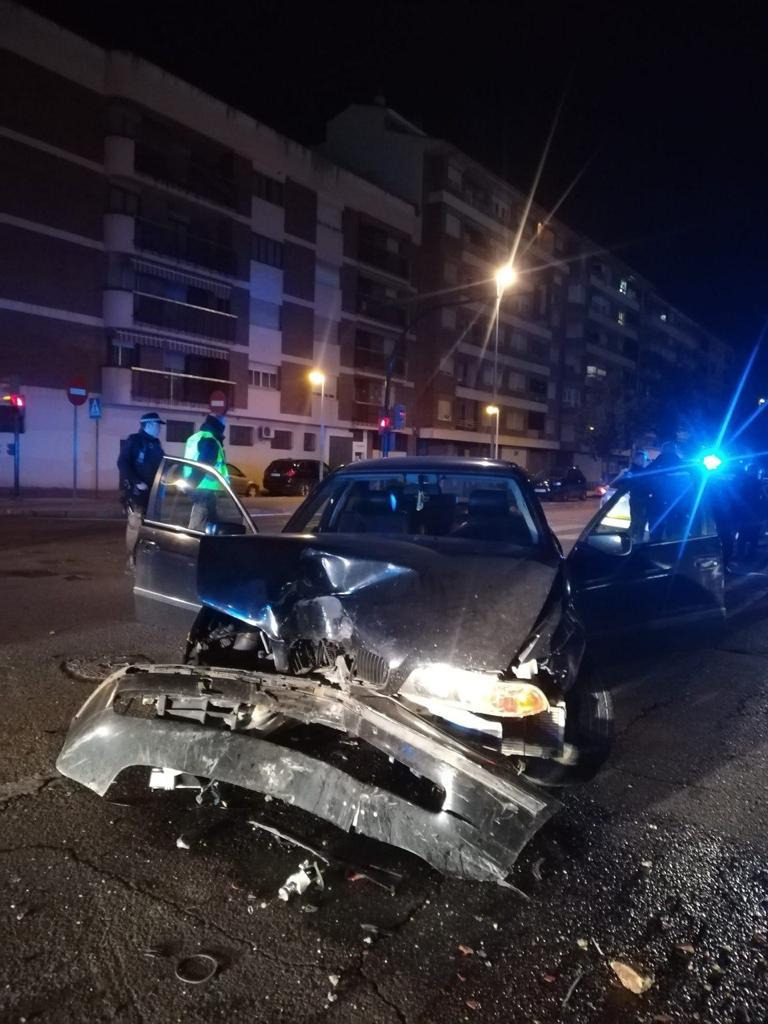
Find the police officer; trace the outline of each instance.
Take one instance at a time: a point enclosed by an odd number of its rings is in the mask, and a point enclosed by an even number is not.
[[[146,513],[150,489],[164,454],[159,438],[161,426],[166,422],[155,412],[148,412],[141,416],[139,431],[130,435],[122,445],[117,464],[128,518],[126,531],[127,571],[132,573],[135,569],[135,549],[142,520]]]
[[[185,447],[184,458],[203,463],[214,467],[225,480],[230,480],[223,443],[225,434],[226,419],[224,414],[219,415],[209,414],[203,422],[199,430],[189,437]],[[207,524],[216,521],[216,492],[219,488],[218,482],[212,476],[204,476],[196,485],[193,505],[190,516],[189,529],[204,532]]]

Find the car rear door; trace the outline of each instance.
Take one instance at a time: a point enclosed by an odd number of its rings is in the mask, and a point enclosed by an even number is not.
[[[205,535],[257,533],[257,528],[223,477],[212,467],[188,460],[166,457],[158,470],[149,499],[147,514],[140,530],[136,553],[134,595],[137,618],[141,621],[184,629],[190,626],[200,607],[197,591],[197,562],[200,538]]]
[[[590,635],[602,635],[642,628],[652,628],[721,619],[724,615],[724,573],[722,545],[715,526],[706,479],[697,471],[684,471],[639,475],[620,488],[587,525],[566,561],[576,609]]]

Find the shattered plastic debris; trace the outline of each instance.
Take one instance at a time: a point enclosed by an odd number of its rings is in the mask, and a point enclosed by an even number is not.
[[[475,1011],[481,1009],[481,1004],[477,1000],[471,999],[465,1000],[465,1005],[470,1009]]]
[[[191,849],[191,845],[183,836],[179,836],[176,841],[176,845],[178,849],[182,849],[187,850]]]
[[[577,946],[581,949],[586,951],[589,947],[589,940],[585,938],[577,938]]]
[[[635,994],[640,995],[649,990],[653,985],[655,980],[653,975],[642,975],[627,964],[616,960],[612,960],[610,965],[623,987],[627,989]]]
[[[544,862],[544,858],[540,857],[532,864],[531,872],[536,881],[541,882],[542,880],[541,867]]]
[[[462,956],[470,956],[474,954],[474,949],[463,944],[459,944],[457,948],[459,952]]]
[[[340,979],[340,975],[332,974],[327,976],[330,984],[334,988],[338,986]]]
[[[585,975],[585,971],[583,969],[579,968],[561,1004],[564,1009],[567,1006],[576,989]]]
[[[298,871],[289,876],[278,891],[278,897],[287,903],[294,894],[301,895],[314,883],[320,890],[324,889],[324,882],[322,872],[315,861],[305,860],[299,866]]]

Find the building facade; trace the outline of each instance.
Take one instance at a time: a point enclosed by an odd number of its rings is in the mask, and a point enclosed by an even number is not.
[[[649,283],[532,204],[518,191],[445,141],[430,137],[382,104],[350,107],[329,123],[325,152],[311,151],[135,56],[100,49],[8,0],[0,0],[0,379],[14,383],[27,397],[26,432],[22,441],[22,483],[63,488],[71,482],[73,414],[65,388],[77,376],[102,403],[99,425],[80,410],[80,485],[114,488],[118,447],[146,409],[157,409],[168,422],[162,439],[167,452],[180,455],[185,439],[205,415],[212,391],[224,391],[229,404],[228,457],[257,482],[272,458],[321,456],[333,466],[378,452],[385,395],[406,414],[394,435],[391,453],[488,454],[497,423],[485,408],[498,407],[499,453],[536,472],[594,454],[592,408],[607,393],[642,394],[672,366],[705,365],[707,389],[722,394],[727,349],[666,304]],[[518,280],[497,300],[494,271],[513,254]],[[1,449],[0,487],[10,484],[13,463]],[[326,375],[323,398],[307,377],[313,368]]]
[[[22,482],[63,487],[72,482],[73,414],[65,392],[72,378],[84,376],[89,393],[102,399],[98,480],[102,488],[115,488],[118,447],[146,409],[157,409],[168,422],[162,439],[167,452],[177,455],[206,412],[212,391],[224,390],[229,403],[228,457],[256,481],[272,458],[324,456],[336,465],[372,451],[378,410],[370,373],[377,372],[397,321],[388,301],[412,290],[410,275],[419,224],[414,207],[132,55],[105,52],[15,4],[2,3],[0,15],[0,380],[13,382],[27,395],[26,431],[22,440]],[[96,486],[96,425],[80,410],[80,486]],[[312,368],[325,373],[322,419],[326,429],[326,452],[320,453],[321,394],[307,379]],[[11,480],[12,458],[0,456],[0,487]]]

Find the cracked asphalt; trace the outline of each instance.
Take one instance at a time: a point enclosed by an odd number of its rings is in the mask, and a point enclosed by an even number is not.
[[[610,762],[593,783],[565,797],[565,807],[523,852],[510,890],[444,879],[408,855],[342,835],[293,809],[239,793],[225,793],[229,808],[197,807],[190,792],[150,793],[141,773],[127,773],[104,801],[55,774],[54,762],[71,717],[92,689],[91,675],[127,657],[176,658],[181,639],[131,622],[130,580],[123,575],[120,523],[34,520],[0,524],[0,575],[4,592],[0,647],[0,942],[0,1021],[253,1022],[534,1022],[763,1022],[768,1020],[768,611],[765,575],[738,575],[732,579],[732,603],[742,609],[726,629],[671,648],[648,638],[624,664],[603,669],[616,701],[618,738]],[[341,867],[325,870],[325,887],[285,904],[276,891],[305,855],[247,825],[254,815],[342,860],[376,864],[403,875],[393,894]],[[200,951],[216,956],[220,970],[206,985],[186,985],[175,976],[180,960]],[[653,983],[642,996],[621,987],[610,962],[624,962]],[[568,534],[575,511],[557,510]],[[178,849],[177,838],[192,833],[191,849]]]

